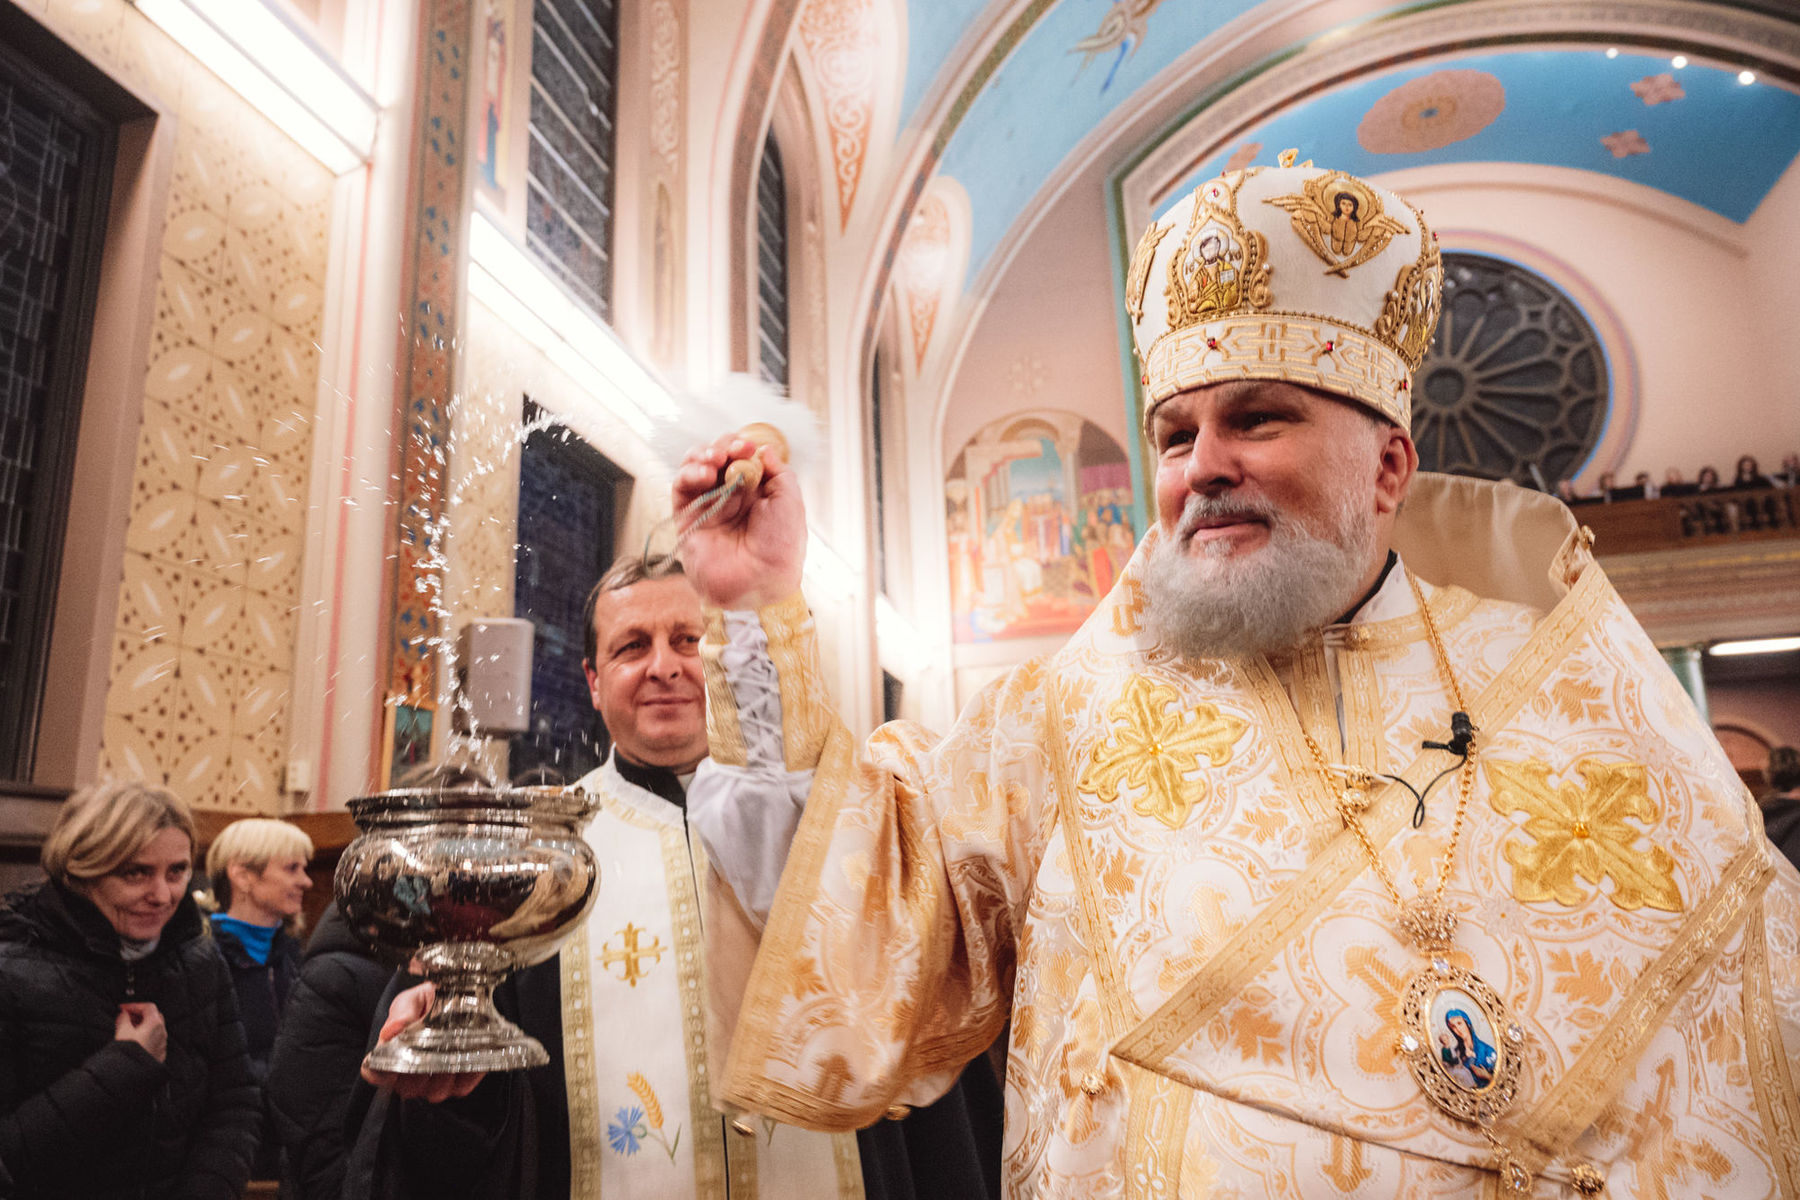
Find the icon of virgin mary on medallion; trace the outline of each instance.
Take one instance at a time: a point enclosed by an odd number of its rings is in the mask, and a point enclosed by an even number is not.
[[[1492,1125],[1516,1097],[1526,1037],[1523,1027],[1508,1014],[1497,993],[1477,974],[1439,957],[1410,979],[1402,1001],[1400,1049],[1422,1089],[1439,1108],[1462,1120],[1486,1127]]]

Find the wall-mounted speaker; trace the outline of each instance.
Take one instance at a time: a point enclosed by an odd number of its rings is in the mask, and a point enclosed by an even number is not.
[[[459,631],[458,648],[459,673],[464,699],[457,712],[465,716],[470,732],[475,734],[506,735],[528,732],[530,717],[532,657],[534,630],[531,620],[520,618],[485,618],[468,621]]]

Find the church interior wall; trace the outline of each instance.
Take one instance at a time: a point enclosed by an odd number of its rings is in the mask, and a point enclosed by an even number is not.
[[[1127,433],[1120,378],[1104,198],[1094,190],[1072,189],[1043,218],[977,316],[953,380],[948,382],[941,404],[942,451],[947,465],[981,427],[1002,416],[1045,408],[1068,410],[1091,420],[1122,443]],[[953,337],[958,331],[946,328],[939,336]]]
[[[1769,746],[1800,746],[1800,689],[1792,679],[1727,683],[1707,682],[1706,694],[1709,718],[1715,727],[1737,726],[1752,731]],[[1739,761],[1734,753],[1734,766],[1762,769],[1764,762]]]
[[[1615,313],[1636,370],[1635,418],[1628,438],[1616,440],[1610,430],[1601,447],[1617,449],[1588,463],[1577,483],[1591,488],[1606,469],[1627,480],[1641,469],[1660,480],[1668,467],[1679,467],[1688,480],[1706,463],[1726,474],[1740,454],[1757,451],[1746,431],[1763,430],[1755,440],[1772,449],[1785,441],[1800,442],[1800,409],[1771,402],[1769,355],[1763,352],[1764,299],[1757,291],[1759,274],[1779,269],[1792,274],[1800,265],[1800,246],[1753,240],[1750,229],[1664,193],[1600,176],[1556,168],[1511,166],[1422,168],[1380,178],[1423,208],[1448,250],[1492,236],[1510,240],[1566,266]],[[1791,198],[1771,197],[1778,208],[1793,206]],[[1622,347],[1608,345],[1608,355],[1617,362]]]
[[[1800,449],[1800,360],[1784,350],[1793,313],[1800,312],[1800,241],[1794,234],[1800,227],[1800,163],[1797,159],[1784,173],[1744,225],[1744,241],[1750,249],[1746,282],[1738,307],[1756,319],[1750,355],[1756,378],[1749,399],[1765,410],[1769,439],[1745,450],[1760,452],[1765,467],[1774,466],[1782,453]]]
[[[123,0],[19,0],[22,5],[158,112],[129,205],[137,239],[111,238],[111,259],[138,258],[139,305],[94,364],[129,432],[101,489],[80,494],[70,540],[87,539],[89,586],[63,589],[77,616],[58,623],[57,678],[75,680],[46,710],[72,732],[45,781],[71,785],[97,773],[163,778],[203,808],[281,813],[289,760],[326,768],[322,748],[336,736],[336,758],[310,803],[330,808],[364,787],[379,756],[386,622],[329,615],[393,603],[382,576],[391,547],[392,361],[369,348],[394,339],[395,282],[407,200],[380,201],[330,175]],[[622,3],[611,324],[636,356],[678,387],[725,371],[756,310],[732,268],[754,210],[736,175],[738,146],[774,128],[788,173],[793,394],[820,416],[826,452],[808,483],[809,510],[838,561],[812,593],[830,682],[853,729],[874,724],[884,665],[903,680],[906,712],[939,726],[987,679],[1062,642],[1062,633],[952,648],[944,476],[971,439],[998,420],[1071,413],[1129,445],[1105,192],[1082,181],[1050,202],[984,296],[964,291],[971,197],[952,212],[941,292],[925,303],[907,293],[904,242],[887,295],[863,304],[919,131],[902,123],[909,13],[902,0],[756,0],[695,14],[689,0]],[[1633,393],[1583,476],[1730,464],[1745,451],[1769,461],[1800,444],[1800,362],[1772,351],[1800,297],[1800,168],[1792,167],[1743,226],[1648,189],[1556,168],[1479,164],[1395,173],[1384,180],[1422,204],[1450,247],[1514,243],[1525,259],[1565,266],[1625,330]],[[560,416],[633,478],[618,544],[639,544],[666,508],[668,472],[651,448],[495,314],[472,299],[464,307],[445,549],[447,632],[474,615],[511,615],[518,490],[518,424],[525,397]],[[876,640],[865,325],[875,319],[893,378],[881,442],[889,465],[890,599],[931,654],[890,655]],[[288,0],[325,44],[353,60],[373,9],[365,0]],[[511,136],[523,172],[531,0],[498,0],[513,16]],[[404,102],[388,111],[374,170],[405,193],[411,120]],[[523,182],[507,196],[474,201],[523,241]],[[414,57],[418,7],[404,0],[383,10]],[[1795,700],[1751,697],[1787,722]]]
[[[39,739],[33,765],[33,779],[54,786],[77,786],[93,778],[103,734],[114,645],[105,632],[116,628],[121,572],[143,402],[143,363],[148,352],[150,324],[141,317],[153,309],[158,284],[169,177],[173,167],[173,133],[152,114],[130,121],[120,128],[103,255],[66,527],[81,534],[65,541],[39,728],[58,731],[58,737]]]
[[[142,401],[112,630],[87,630],[112,645],[98,774],[166,779],[199,807],[244,812],[278,812],[289,725],[301,548],[305,525],[333,177],[124,0],[44,0],[24,7],[107,74],[146,100],[172,128],[172,165],[164,186],[162,227],[146,354],[139,360]],[[71,526],[73,543],[102,531]]]

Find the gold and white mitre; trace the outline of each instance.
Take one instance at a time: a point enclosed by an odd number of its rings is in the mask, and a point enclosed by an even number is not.
[[[1429,346],[1440,308],[1442,271],[1437,241],[1421,214],[1399,195],[1345,173],[1307,165],[1232,170],[1204,183],[1150,225],[1136,248],[1127,280],[1127,301],[1146,399],[1146,421],[1163,399],[1196,386],[1233,379],[1278,379],[1326,390],[1355,399],[1410,430],[1412,377]]]

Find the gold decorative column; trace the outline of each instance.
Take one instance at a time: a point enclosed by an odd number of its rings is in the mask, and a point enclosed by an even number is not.
[[[455,394],[471,176],[466,131],[474,24],[471,0],[424,0],[420,13],[422,33],[406,264],[403,270],[401,340],[397,357],[396,512],[391,558],[393,586],[382,739],[383,787],[407,766],[430,757],[443,640],[444,525],[451,400]]]

